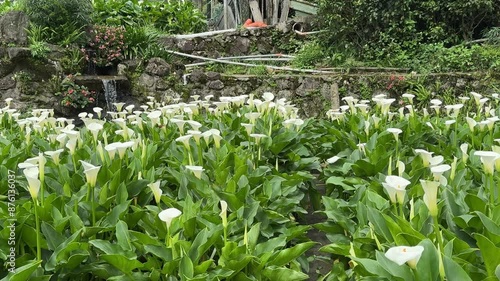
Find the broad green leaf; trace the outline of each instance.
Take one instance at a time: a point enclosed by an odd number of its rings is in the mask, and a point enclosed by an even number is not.
[[[476,238],[478,247],[479,247],[481,255],[485,264],[486,269],[489,277],[495,276],[496,269],[500,263],[500,248],[493,243],[486,237],[478,233],[473,236]]]
[[[286,237],[282,236],[274,238],[273,238],[266,241],[262,243],[257,244],[255,248],[254,255],[258,256],[264,253],[271,252],[278,248],[284,247],[286,244]]]
[[[179,273],[181,277],[181,280],[188,280],[194,276],[194,267],[193,263],[189,257],[188,255],[184,255],[181,259],[180,264]]]
[[[200,259],[205,252],[213,245],[214,241],[214,236],[217,237],[217,235],[214,235],[214,231],[209,232],[207,228],[203,228],[205,229],[201,230],[193,241],[189,250],[188,254],[192,262],[192,263],[197,264]]]
[[[90,242],[88,243],[97,248],[103,252],[108,255],[121,255],[128,258],[134,258],[135,254],[131,251],[126,251],[120,246],[116,244],[112,244],[111,242],[105,240],[96,239],[89,241]]]
[[[346,181],[346,178],[342,177],[334,176],[332,176],[327,179],[326,184],[330,184],[340,186],[345,190],[348,191],[356,189],[352,186],[345,183],[344,181]]]
[[[109,226],[113,226],[113,228],[124,215],[128,208],[131,201],[127,201],[115,206],[111,212],[109,212],[108,216],[106,216],[102,223],[102,225],[106,227]]]
[[[45,265],[45,270],[49,271],[53,271],[55,268],[58,262],[59,262],[58,257],[60,253],[67,250],[68,246],[81,238],[81,234],[83,231],[83,229],[79,230],[69,237],[62,243],[57,247]]]
[[[376,251],[376,258],[377,260],[384,269],[392,275],[395,280],[409,281],[414,279],[414,277],[411,270],[408,266],[404,265],[401,266],[394,262],[386,258],[384,254],[380,252]]]
[[[392,242],[394,241],[390,230],[386,224],[386,221],[381,213],[377,210],[373,208],[368,208],[368,219],[373,225],[376,233],[383,236],[387,242]]]
[[[116,232],[117,242],[120,247],[126,251],[132,251],[132,247],[130,243],[130,237],[128,232],[128,228],[127,224],[123,221],[120,220],[117,224],[116,227]]]
[[[317,242],[307,242],[299,244],[298,244],[292,247],[293,248],[288,248],[280,251],[277,256],[269,261],[270,266],[271,265],[275,265],[279,267],[287,264],[293,260],[300,256],[309,249],[313,247],[316,243]]]
[[[490,240],[494,243],[500,243],[500,226],[484,214],[478,211],[474,212],[477,214],[489,234],[488,236]]]
[[[145,245],[144,248],[146,252],[151,253],[156,256],[162,259],[164,260],[162,261],[167,261],[172,260],[172,254],[171,249],[166,248],[165,246],[149,245]]]
[[[416,279],[420,281],[435,281],[439,279],[439,261],[438,252],[435,246],[428,238],[419,243],[419,245],[424,247],[424,250],[417,264],[417,268],[416,273],[417,274]]]
[[[133,270],[137,269],[138,268],[142,268],[143,264],[142,263],[138,261],[136,257],[130,258],[128,258],[122,255],[113,254],[111,255],[105,254],[100,256],[101,259],[107,262],[124,273],[129,273]]]
[[[40,266],[41,262],[42,261],[34,261],[32,262],[27,264],[16,269],[14,274],[9,273],[6,277],[1,280],[2,281],[23,281],[30,280],[30,277],[33,272]]]
[[[53,251],[61,244],[62,244],[65,239],[62,235],[58,232],[49,224],[45,222],[42,222],[41,226],[41,230],[43,234],[46,239],[49,250]]]
[[[376,261],[371,259],[363,258],[351,257],[351,259],[357,263],[358,263],[358,265],[363,267],[366,271],[367,272],[373,276],[383,277],[388,278],[392,278],[392,275],[383,268],[380,263]]]
[[[264,269],[262,273],[264,276],[268,278],[268,280],[279,281],[292,281],[305,280],[309,278],[309,276],[302,272],[296,271],[288,268],[271,266]]]
[[[472,280],[465,271],[462,266],[461,266],[457,263],[450,257],[445,255],[444,257],[443,255],[443,264],[447,280],[473,281]]]
[[[256,247],[260,232],[260,228],[261,224],[260,222],[251,227],[247,234],[248,238],[248,247],[252,254],[253,249]]]

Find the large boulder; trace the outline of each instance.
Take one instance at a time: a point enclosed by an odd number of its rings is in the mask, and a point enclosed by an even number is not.
[[[25,13],[18,11],[12,11],[7,13],[0,17],[0,41],[5,44],[27,45],[28,40],[26,31],[29,26],[29,21],[27,16]]]
[[[148,63],[145,69],[146,73],[154,76],[158,76],[162,77],[167,76],[170,74],[171,68],[170,64],[167,63],[164,59],[160,58],[151,58]]]

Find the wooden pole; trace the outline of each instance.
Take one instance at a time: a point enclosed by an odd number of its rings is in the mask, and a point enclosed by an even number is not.
[[[290,0],[283,0],[281,13],[280,22],[285,22],[287,21],[290,7]]]
[[[228,4],[227,0],[225,0],[223,1],[224,9],[224,29],[228,29]]]
[[[278,16],[279,4],[279,0],[273,0],[273,7],[272,22],[271,22],[273,25],[278,23]]]

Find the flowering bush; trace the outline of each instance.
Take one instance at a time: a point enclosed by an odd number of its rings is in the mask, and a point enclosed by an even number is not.
[[[119,26],[121,27],[101,26],[94,26],[90,33],[90,39],[87,49],[81,49],[85,54],[86,60],[92,62],[98,66],[110,66],[124,58],[123,54],[126,47],[124,40],[125,27]]]
[[[63,97],[61,103],[64,107],[84,108],[88,105],[95,102],[95,95],[96,95],[95,91],[88,91],[87,87],[78,85],[74,81],[74,76],[70,74],[64,78],[61,84],[61,91],[56,93],[57,96],[61,95]]]

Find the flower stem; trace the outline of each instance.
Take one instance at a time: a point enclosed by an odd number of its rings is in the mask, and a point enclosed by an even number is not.
[[[398,216],[398,210],[396,204],[398,203],[394,203],[392,204],[394,215],[397,216]]]
[[[398,203],[399,211],[401,217],[405,220],[405,217],[403,209],[403,205],[402,203]]]
[[[72,159],[74,170],[75,173],[77,169],[77,168],[75,155],[73,153],[72,158]]]
[[[490,213],[491,213],[495,205],[495,197],[494,182],[493,175],[491,174],[489,175],[488,176],[488,190],[490,194],[489,198],[490,208]]]
[[[188,153],[188,157],[189,165],[193,165],[193,162],[191,150],[189,146],[186,146]]]
[[[171,243],[170,242],[170,230],[168,226],[167,228],[167,232],[165,242],[166,240],[166,247],[169,248]]]
[[[227,244],[227,227],[224,227],[223,231],[224,239],[224,248]]]
[[[198,146],[198,161],[200,166],[203,166],[203,162],[202,147],[200,143]]]
[[[92,220],[92,226],[95,226],[96,219],[95,218],[95,212],[94,195],[94,187],[91,187],[91,204]]]
[[[433,216],[434,229],[439,249],[439,253],[440,255],[443,250],[443,243],[439,228],[438,220],[437,216]]]
[[[40,224],[38,214],[38,200],[36,199],[34,199],[34,208],[35,214],[36,232],[36,236],[37,254],[37,261],[41,261],[41,252],[40,229]]]

